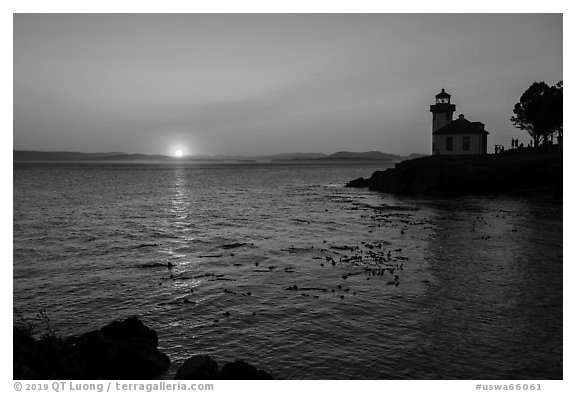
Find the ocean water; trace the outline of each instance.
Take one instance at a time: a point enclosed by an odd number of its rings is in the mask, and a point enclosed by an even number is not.
[[[240,165],[110,164],[14,164],[13,258],[14,307],[27,316],[45,307],[56,332],[65,336],[98,328],[113,320],[136,314],[159,334],[159,346],[173,361],[164,378],[169,378],[188,356],[209,353],[220,364],[241,358],[284,379],[562,379],[562,205],[521,198],[499,197],[461,197],[448,199],[396,196],[343,187],[345,182],[383,168],[379,165],[332,165],[248,164]]]

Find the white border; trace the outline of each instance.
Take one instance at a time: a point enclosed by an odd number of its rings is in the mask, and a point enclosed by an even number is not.
[[[214,13],[283,13],[287,12],[310,13],[446,13],[452,12],[525,13],[564,13],[564,69],[569,73],[563,77],[569,93],[565,108],[571,108],[572,101],[570,71],[574,69],[573,55],[574,19],[573,5],[567,1],[495,1],[467,2],[450,0],[406,1],[393,4],[384,1],[302,0],[283,1],[245,0],[181,1],[122,1],[118,0],[80,1],[63,0],[43,1],[37,0],[3,2],[0,27],[2,48],[2,118],[4,125],[0,134],[2,150],[2,182],[5,186],[2,209],[2,246],[3,254],[1,272],[3,278],[1,308],[3,338],[11,337],[11,324],[8,318],[12,308],[12,213],[13,209],[12,180],[12,64],[12,13],[102,12],[137,13],[175,12]],[[574,189],[571,177],[574,162],[572,158],[573,146],[573,121],[567,117],[565,148],[564,190],[566,205],[564,212],[565,229],[564,274],[564,381],[540,381],[546,392],[576,392],[576,385],[574,376],[573,335],[576,331],[572,301],[574,297],[574,287],[571,283],[574,273],[574,237],[570,229],[574,221],[575,211],[571,203]],[[356,390],[381,392],[385,389],[406,389],[410,391],[467,392],[474,391],[475,381],[291,381],[260,383],[234,383],[221,381],[216,392],[229,391],[238,392],[247,391],[264,392],[273,388],[276,392],[290,392],[313,389],[328,389],[339,392]],[[3,352],[1,373],[5,391],[13,391],[11,358],[12,358],[11,340]],[[486,384],[498,381],[480,381]],[[519,381],[509,381],[515,384]]]

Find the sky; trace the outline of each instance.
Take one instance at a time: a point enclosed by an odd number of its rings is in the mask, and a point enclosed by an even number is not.
[[[496,143],[509,147],[511,137],[527,144],[529,137],[511,124],[512,109],[523,92],[536,80],[552,84],[563,79],[562,14],[14,14],[13,47],[13,149],[24,150],[145,153],[171,155],[179,148],[189,155],[258,155],[294,152],[379,151],[397,154],[430,153],[432,117],[429,107],[443,87],[451,96],[456,107],[455,118],[462,112],[470,121],[482,121],[489,132],[488,146],[490,153]]]

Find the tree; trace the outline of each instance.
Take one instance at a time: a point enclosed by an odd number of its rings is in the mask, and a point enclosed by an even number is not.
[[[563,134],[563,81],[559,81],[556,85],[551,87],[550,96],[550,104],[551,126],[552,129],[556,134],[557,139],[560,144],[562,142]]]
[[[513,111],[515,115],[510,119],[517,128],[527,131],[534,141],[534,146],[538,147],[541,142],[550,140],[556,132],[558,137],[562,137],[562,99],[563,82],[561,81],[553,86],[549,86],[544,82],[534,82],[522,95],[519,102],[515,105]]]

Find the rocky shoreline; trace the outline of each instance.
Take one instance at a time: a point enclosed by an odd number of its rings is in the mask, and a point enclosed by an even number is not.
[[[437,155],[403,161],[384,171],[376,171],[367,179],[361,178],[350,181],[345,186],[359,188],[366,187],[374,191],[402,194],[439,195],[497,195],[502,194],[511,195],[551,197],[555,199],[562,198],[562,152],[556,149],[542,152],[527,149],[523,151],[512,151],[507,154],[476,156],[455,156]]]
[[[155,379],[167,370],[170,364],[170,358],[158,349],[158,338],[156,332],[143,324],[138,317],[134,316],[121,321],[115,321],[97,330],[63,339],[53,334],[47,334],[36,340],[25,327],[17,325],[13,326],[13,378],[17,380],[44,379]],[[237,360],[226,364],[220,369],[217,363],[207,355],[196,355],[191,357],[177,370],[175,379],[216,379],[239,380],[273,379],[268,373],[241,360]]]

